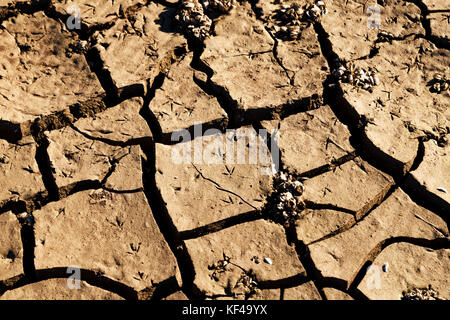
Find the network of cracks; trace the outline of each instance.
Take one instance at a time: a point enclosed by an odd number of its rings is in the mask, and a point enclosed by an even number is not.
[[[41,1],[0,1],[0,67],[0,294],[3,299],[264,299],[449,299],[450,243],[448,232],[450,190],[448,56],[449,13],[444,1],[374,1],[381,10],[381,30],[368,28],[366,1],[178,1]],[[172,156],[181,145],[198,146],[207,143],[209,128],[226,143],[229,130],[245,129],[263,142],[278,171],[268,176],[265,163],[206,163],[196,160],[178,165]],[[66,287],[73,267],[79,268],[82,285],[78,291]],[[67,28],[75,7],[81,11],[78,28]],[[194,137],[189,142],[172,139],[180,129]],[[197,128],[207,136],[195,136]]]

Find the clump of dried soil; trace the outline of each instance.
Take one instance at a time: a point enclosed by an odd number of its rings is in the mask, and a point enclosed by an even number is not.
[[[304,186],[302,182],[298,180],[291,174],[280,171],[279,173],[274,176],[273,188],[274,190],[269,199],[266,208],[262,211],[271,219],[276,222],[287,226],[297,220],[300,214],[305,208],[305,203],[303,198]]]
[[[437,291],[433,289],[431,285],[429,285],[428,288],[413,288],[409,290],[405,292],[404,291],[401,299],[404,300],[410,300],[414,301],[425,300],[441,300],[443,299],[439,297],[439,295]]]
[[[236,6],[236,0],[209,0],[211,1],[203,0],[183,0],[181,3],[177,13],[175,19],[180,29],[189,36],[196,38],[202,41],[212,34],[212,19],[215,17],[228,12]]]

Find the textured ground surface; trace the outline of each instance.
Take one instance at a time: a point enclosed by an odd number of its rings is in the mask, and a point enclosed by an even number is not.
[[[296,1],[253,0],[236,2],[228,12],[221,12],[212,0],[202,23],[210,22],[209,35],[197,37],[177,16],[192,3],[202,7],[196,0],[36,1],[0,1],[0,299],[402,299],[450,298],[450,143],[450,90],[434,91],[435,73],[450,78],[450,9],[446,0],[379,1],[347,0],[326,1],[327,13],[314,20],[302,17],[294,39],[286,37],[287,22],[279,9]],[[258,143],[265,156],[255,161],[206,163],[195,147],[201,146],[222,161],[231,154],[210,141],[235,142],[225,130],[241,128]],[[270,175],[271,161],[278,160],[280,171],[303,183],[303,205],[289,221],[278,219],[279,175]],[[380,82],[369,90],[338,80],[333,73],[339,61],[352,62],[357,68],[376,68]],[[367,8],[376,2],[381,10],[381,30],[367,28]],[[172,134],[184,128],[193,134],[201,124],[201,132],[215,128],[216,132],[187,140],[172,139]],[[81,285],[79,290],[67,286],[70,267],[80,267]],[[67,23],[75,4],[80,10],[80,28],[71,29]],[[187,163],[178,163],[173,156],[184,150],[193,151]],[[279,130],[279,152],[274,152],[274,129]],[[251,144],[243,143],[239,152],[250,153]],[[306,10],[311,2],[300,0],[295,2]]]

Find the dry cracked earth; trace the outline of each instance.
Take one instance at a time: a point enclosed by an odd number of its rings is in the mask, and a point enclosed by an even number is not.
[[[380,9],[380,29],[367,27],[369,0],[339,0],[322,2],[261,0],[225,1],[126,0],[30,1],[0,0],[0,299],[329,299],[450,299],[450,165],[449,10],[447,0],[373,1]],[[207,136],[185,141],[174,140],[172,135],[182,129],[192,133],[200,122],[204,132],[215,127],[217,139],[227,139],[227,129],[244,128],[261,140],[267,150],[280,150],[270,155],[281,171],[272,175],[264,174],[265,164],[175,163],[172,154],[180,145],[207,144]],[[66,283],[72,266],[80,267],[81,289],[70,289]],[[75,22],[71,5],[79,7],[81,22],[74,29],[67,21]],[[263,129],[280,135],[262,136]]]

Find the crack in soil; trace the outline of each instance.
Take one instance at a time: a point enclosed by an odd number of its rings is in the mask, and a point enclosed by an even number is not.
[[[428,239],[405,237],[391,237],[380,242],[371,250],[363,261],[362,265],[359,267],[354,275],[348,283],[348,291],[358,287],[361,282],[366,274],[369,266],[370,266],[381,252],[389,246],[393,244],[400,243],[407,243],[426,248],[429,248],[435,250],[446,249],[450,249],[450,239],[446,238],[439,238],[430,240]]]
[[[374,167],[391,176],[397,185],[415,202],[419,205],[433,212],[444,220],[449,226],[449,218],[447,213],[450,212],[450,204],[433,194],[418,182],[415,178],[411,176],[410,171],[418,167],[423,159],[423,141],[419,140],[419,149],[416,157],[405,163],[401,162],[379,149],[370,139],[367,135],[365,128],[367,121],[364,116],[360,116],[354,107],[345,99],[343,90],[338,83],[333,87],[329,86],[331,78],[328,78],[324,84],[324,97],[336,116],[343,124],[347,126],[353,139],[352,144],[362,158],[364,160]],[[327,32],[323,28],[319,22],[315,22],[314,27],[317,34],[322,51],[331,69],[334,61],[340,57],[334,52]]]
[[[82,269],[81,274],[83,280],[92,285],[117,294],[127,300],[146,299],[160,300],[181,289],[188,299],[206,299],[206,295],[195,283],[196,271],[185,242],[241,224],[265,218],[256,208],[234,192],[224,189],[213,180],[206,177],[193,165],[202,178],[213,183],[218,190],[235,195],[255,210],[243,213],[190,230],[178,231],[168,210],[156,181],[156,143],[171,145],[179,142],[171,140],[172,133],[163,133],[161,126],[149,106],[157,90],[160,90],[171,66],[185,57],[188,49],[193,55],[190,65],[195,71],[192,81],[207,94],[215,98],[227,115],[226,119],[221,118],[202,124],[203,132],[212,127],[223,132],[228,129],[251,125],[257,132],[262,128],[261,121],[270,120],[282,120],[292,115],[320,108],[323,104],[328,104],[340,122],[347,126],[350,132],[354,151],[317,168],[301,173],[294,173],[297,177],[314,178],[359,157],[393,178],[382,190],[356,212],[330,204],[321,204],[305,201],[306,207],[314,210],[329,209],[351,214],[353,219],[336,230],[319,239],[306,244],[299,239],[294,224],[284,227],[287,243],[295,248],[298,258],[306,272],[282,279],[262,281],[257,284],[258,289],[280,289],[280,300],[285,298],[285,289],[299,286],[311,280],[322,299],[327,300],[324,288],[334,288],[348,294],[355,299],[364,300],[369,299],[357,288],[366,274],[367,268],[385,248],[396,243],[407,243],[436,250],[450,248],[449,238],[426,239],[406,237],[393,237],[382,241],[373,248],[349,281],[330,277],[324,277],[312,258],[308,246],[348,231],[364,219],[387,199],[399,187],[416,203],[442,218],[448,226],[449,220],[450,204],[429,191],[412,176],[412,172],[418,168],[423,161],[425,150],[424,142],[428,140],[442,141],[442,136],[422,130],[416,156],[405,164],[383,152],[369,138],[365,130],[368,123],[345,98],[341,85],[331,86],[332,80],[330,75],[323,84],[323,92],[275,106],[247,109],[234,99],[227,88],[216,83],[211,79],[215,72],[200,58],[206,46],[197,40],[185,35],[188,42],[188,47],[178,47],[163,57],[147,80],[147,89],[141,83],[118,88],[106,67],[97,47],[90,47],[84,55],[105,92],[88,100],[75,103],[62,110],[20,124],[0,119],[0,139],[19,145],[22,137],[33,136],[36,146],[35,159],[46,190],[22,199],[13,198],[0,202],[0,214],[10,211],[16,215],[19,221],[23,252],[23,274],[0,282],[0,296],[5,292],[36,282],[57,278],[68,278],[67,267],[36,270],[34,262],[35,237],[33,212],[52,202],[59,201],[79,192],[100,189],[120,193],[143,192],[160,231],[176,259],[181,276],[181,288],[176,278],[172,277],[139,292],[131,287],[90,270]],[[49,142],[45,134],[69,126],[88,139],[123,148],[139,145],[143,155],[141,159],[143,187],[131,190],[113,190],[104,186],[122,158],[112,160],[108,172],[102,180],[83,180],[59,187],[54,176],[54,170],[47,150]],[[139,114],[146,122],[152,133],[152,137],[132,138],[125,142],[91,135],[78,129],[75,125],[76,121],[83,118],[91,118],[133,97],[142,97],[144,102]],[[60,22],[65,22],[70,15],[59,12],[50,0],[17,2],[0,8],[0,21],[22,14],[31,14],[42,11],[50,18]],[[153,2],[173,9],[180,4],[163,0],[150,0],[145,3],[128,7],[110,22],[88,26],[82,22],[80,30],[73,30],[79,39],[91,41],[95,32],[109,29],[120,19],[128,19],[128,14],[138,11]],[[433,35],[429,14],[440,10],[429,10],[422,0],[408,0],[421,10],[421,22],[426,34],[410,34],[403,36],[387,36],[387,41],[403,41],[410,37],[423,38],[433,43],[439,48],[450,49],[448,39]],[[328,35],[319,20],[312,23],[323,54],[331,71],[337,55],[334,51]],[[294,76],[283,64],[278,54],[279,40],[264,26],[274,42],[271,51],[251,54],[272,53],[276,63],[280,66],[293,86]],[[256,19],[266,24],[257,5],[258,0],[251,0],[250,4]],[[356,60],[370,59],[379,53],[376,44],[383,41],[376,39],[369,54]],[[272,155],[274,162],[278,160],[282,169],[281,152],[277,155]],[[265,141],[270,151],[273,140],[270,135]],[[229,297],[229,295],[216,295],[209,298]],[[185,129],[190,132],[194,130],[192,126]]]

